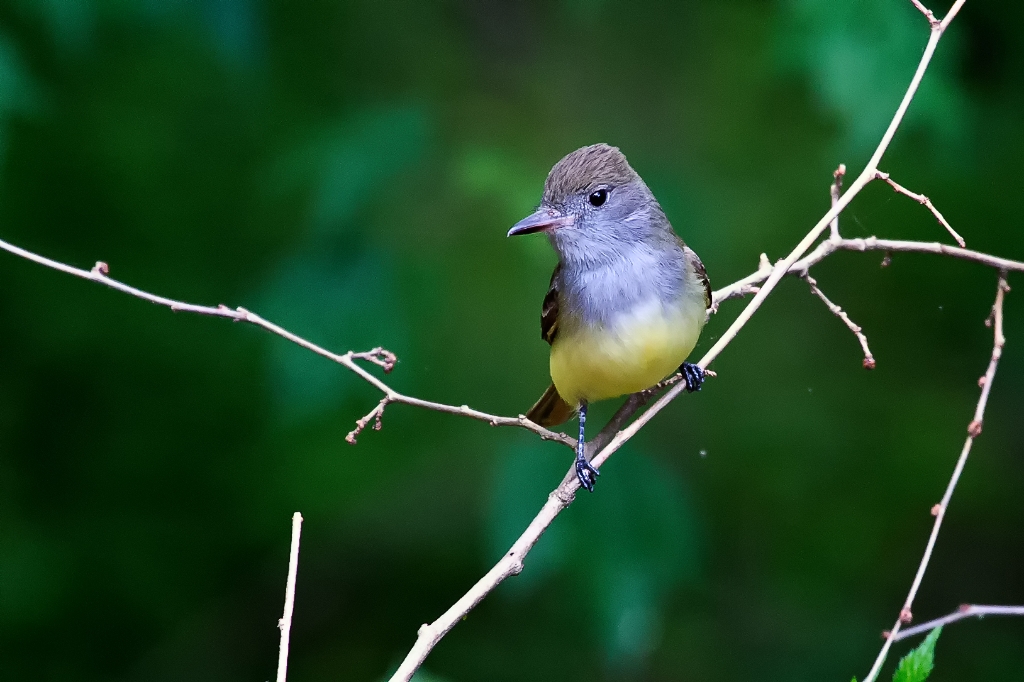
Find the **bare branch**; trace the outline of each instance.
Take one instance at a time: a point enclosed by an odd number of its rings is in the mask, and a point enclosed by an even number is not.
[[[593,439],[585,444],[588,458],[598,451],[602,449],[641,407],[668,388],[683,379],[683,375],[677,372],[649,389],[630,395],[609,421]],[[717,374],[710,370],[705,370],[705,377],[716,378]]]
[[[913,199],[930,210],[939,223],[944,227],[955,240],[961,248],[965,248],[966,244],[963,238],[952,227],[927,196],[913,192],[892,180],[889,174],[880,171],[876,171],[876,178],[883,180],[893,188],[898,193],[903,194]]]
[[[286,596],[283,615],[278,624],[281,634],[276,682],[285,682],[286,678],[289,649],[291,623],[293,614],[300,540],[302,519],[301,513],[297,512],[292,517],[292,531],[288,574],[286,584]]]
[[[956,247],[936,242],[879,239],[873,236],[866,238],[841,239],[838,243],[830,240],[823,241],[809,254],[792,265],[785,274],[790,275],[803,276],[809,269],[837,251],[884,251],[888,255],[894,252],[924,253],[949,256],[959,259],[971,261],[1000,270],[1024,272],[1024,262],[1003,258],[980,252]],[[763,267],[751,274],[712,293],[717,311],[717,305],[726,300],[747,295],[751,289],[766,280],[771,270]]]
[[[383,393],[389,403],[400,403],[444,413],[464,416],[486,422],[492,426],[518,426],[538,434],[542,439],[560,442],[570,448],[575,447],[575,440],[561,433],[551,431],[529,420],[523,414],[516,417],[506,417],[489,414],[471,408],[466,405],[454,406],[421,399],[405,395],[396,391],[365,370],[355,362],[355,358],[366,359],[382,367],[387,371],[389,360],[395,356],[389,352],[379,348],[363,353],[349,352],[339,355],[327,350],[288,331],[243,308],[238,308],[239,320],[249,322],[268,330],[318,354],[345,366]]]
[[[867,339],[860,326],[856,325],[840,307],[827,298],[817,285],[816,280],[805,270],[801,275],[808,283],[812,293],[818,297],[828,308],[835,315],[853,332],[860,344],[864,354],[863,367],[870,370],[876,368],[876,362],[869,348]],[[839,200],[842,184],[842,180],[846,172],[846,165],[841,163],[833,174],[834,180],[830,188],[831,205],[835,206]],[[830,224],[831,235],[830,233],[829,243],[834,244],[840,243],[842,239],[839,230],[839,219],[838,214]]]
[[[708,317],[717,313],[722,302],[734,298],[757,294],[760,289],[758,285],[766,280],[771,273],[772,267],[765,254],[761,253],[758,270],[747,276],[712,293],[712,304],[708,310]]]
[[[378,404],[367,415],[356,422],[356,428],[351,431],[346,435],[345,440],[350,444],[355,445],[357,442],[357,437],[368,424],[373,421],[373,429],[379,431],[382,427],[382,418],[385,408],[389,404],[390,400],[386,397],[380,400]]]
[[[864,354],[863,367],[870,370],[876,368],[876,362],[869,348],[867,338],[863,333],[861,327],[855,324],[841,307],[835,304],[827,298],[817,285],[816,280],[808,274],[803,277],[808,283],[812,293],[818,297],[829,309],[834,315],[838,317],[857,338]]]
[[[0,239],[0,249],[50,268],[87,280],[176,311],[219,317],[252,324],[284,338],[323,357],[342,365],[382,392],[387,403],[401,403],[444,413],[459,415],[486,422],[493,426],[516,426],[536,433],[543,439],[562,443],[569,447],[575,447],[575,440],[563,434],[551,431],[532,422],[522,415],[515,417],[498,416],[472,409],[465,405],[457,406],[427,401],[399,393],[360,366],[355,360],[364,360],[379,366],[388,374],[398,361],[394,354],[380,347],[364,352],[334,353],[283,328],[242,307],[232,309],[224,305],[206,306],[188,303],[146,292],[109,277],[110,267],[100,260],[91,270],[80,269],[39,255]]]
[[[1005,271],[999,274],[996,295],[991,314],[986,323],[994,325],[993,342],[993,349],[988,367],[983,377],[978,382],[981,387],[981,393],[971,422],[968,427],[968,434],[941,501],[930,510],[935,517],[933,527],[913,581],[899,616],[893,628],[889,631],[884,644],[864,682],[874,682],[878,675],[890,647],[900,631],[902,624],[911,622],[913,603],[930,561],[945,514],[969,455],[974,441],[980,435],[985,410],[998,363],[1005,343],[1003,331],[1003,303],[1005,295],[1009,290]]]
[[[964,619],[974,617],[982,618],[989,615],[1024,616],[1024,606],[984,605],[977,605],[963,604],[953,613],[904,630],[892,636],[892,641],[898,641],[912,636],[930,631],[938,627]],[[884,633],[887,638],[891,633]]]

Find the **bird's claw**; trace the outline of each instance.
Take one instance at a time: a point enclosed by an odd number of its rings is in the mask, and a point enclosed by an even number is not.
[[[592,466],[590,462],[581,454],[576,457],[575,468],[578,479],[582,487],[586,488],[589,492],[593,492],[596,479],[600,474],[599,470]]]
[[[686,362],[681,365],[680,370],[686,383],[686,392],[700,391],[705,378],[705,371],[698,365]]]

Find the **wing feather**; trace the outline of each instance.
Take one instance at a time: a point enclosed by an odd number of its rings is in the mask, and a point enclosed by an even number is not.
[[[555,268],[551,278],[550,285],[543,302],[541,316],[541,336],[547,343],[552,344],[556,337],[558,332],[559,295],[558,286],[558,277],[561,267],[561,262]]]
[[[706,270],[703,264],[695,252],[687,247],[686,251],[694,268],[698,281],[702,284],[704,288],[706,308],[710,308],[712,304],[712,290]]]

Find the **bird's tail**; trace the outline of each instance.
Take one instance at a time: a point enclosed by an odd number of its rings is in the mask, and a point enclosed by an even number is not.
[[[531,409],[527,412],[526,417],[539,425],[547,427],[558,425],[567,421],[577,412],[577,408],[570,405],[561,397],[553,383]]]

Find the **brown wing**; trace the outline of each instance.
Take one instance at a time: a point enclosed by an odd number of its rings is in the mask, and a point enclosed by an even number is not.
[[[695,252],[687,248],[688,255],[689,255],[699,282],[703,285],[705,292],[705,299],[706,307],[710,309],[712,302],[712,291],[705,267]]]
[[[561,262],[555,268],[551,278],[549,289],[546,294],[542,305],[541,322],[541,337],[551,345],[555,339],[558,331],[558,290],[557,277],[560,271]]]
[[[563,423],[571,418],[578,408],[567,403],[559,394],[555,386],[551,385],[539,400],[526,414],[527,418],[540,425],[549,427]],[[555,340],[558,332],[558,280],[561,264],[555,267],[551,280],[549,289],[544,298],[541,316],[541,337],[550,344]]]

